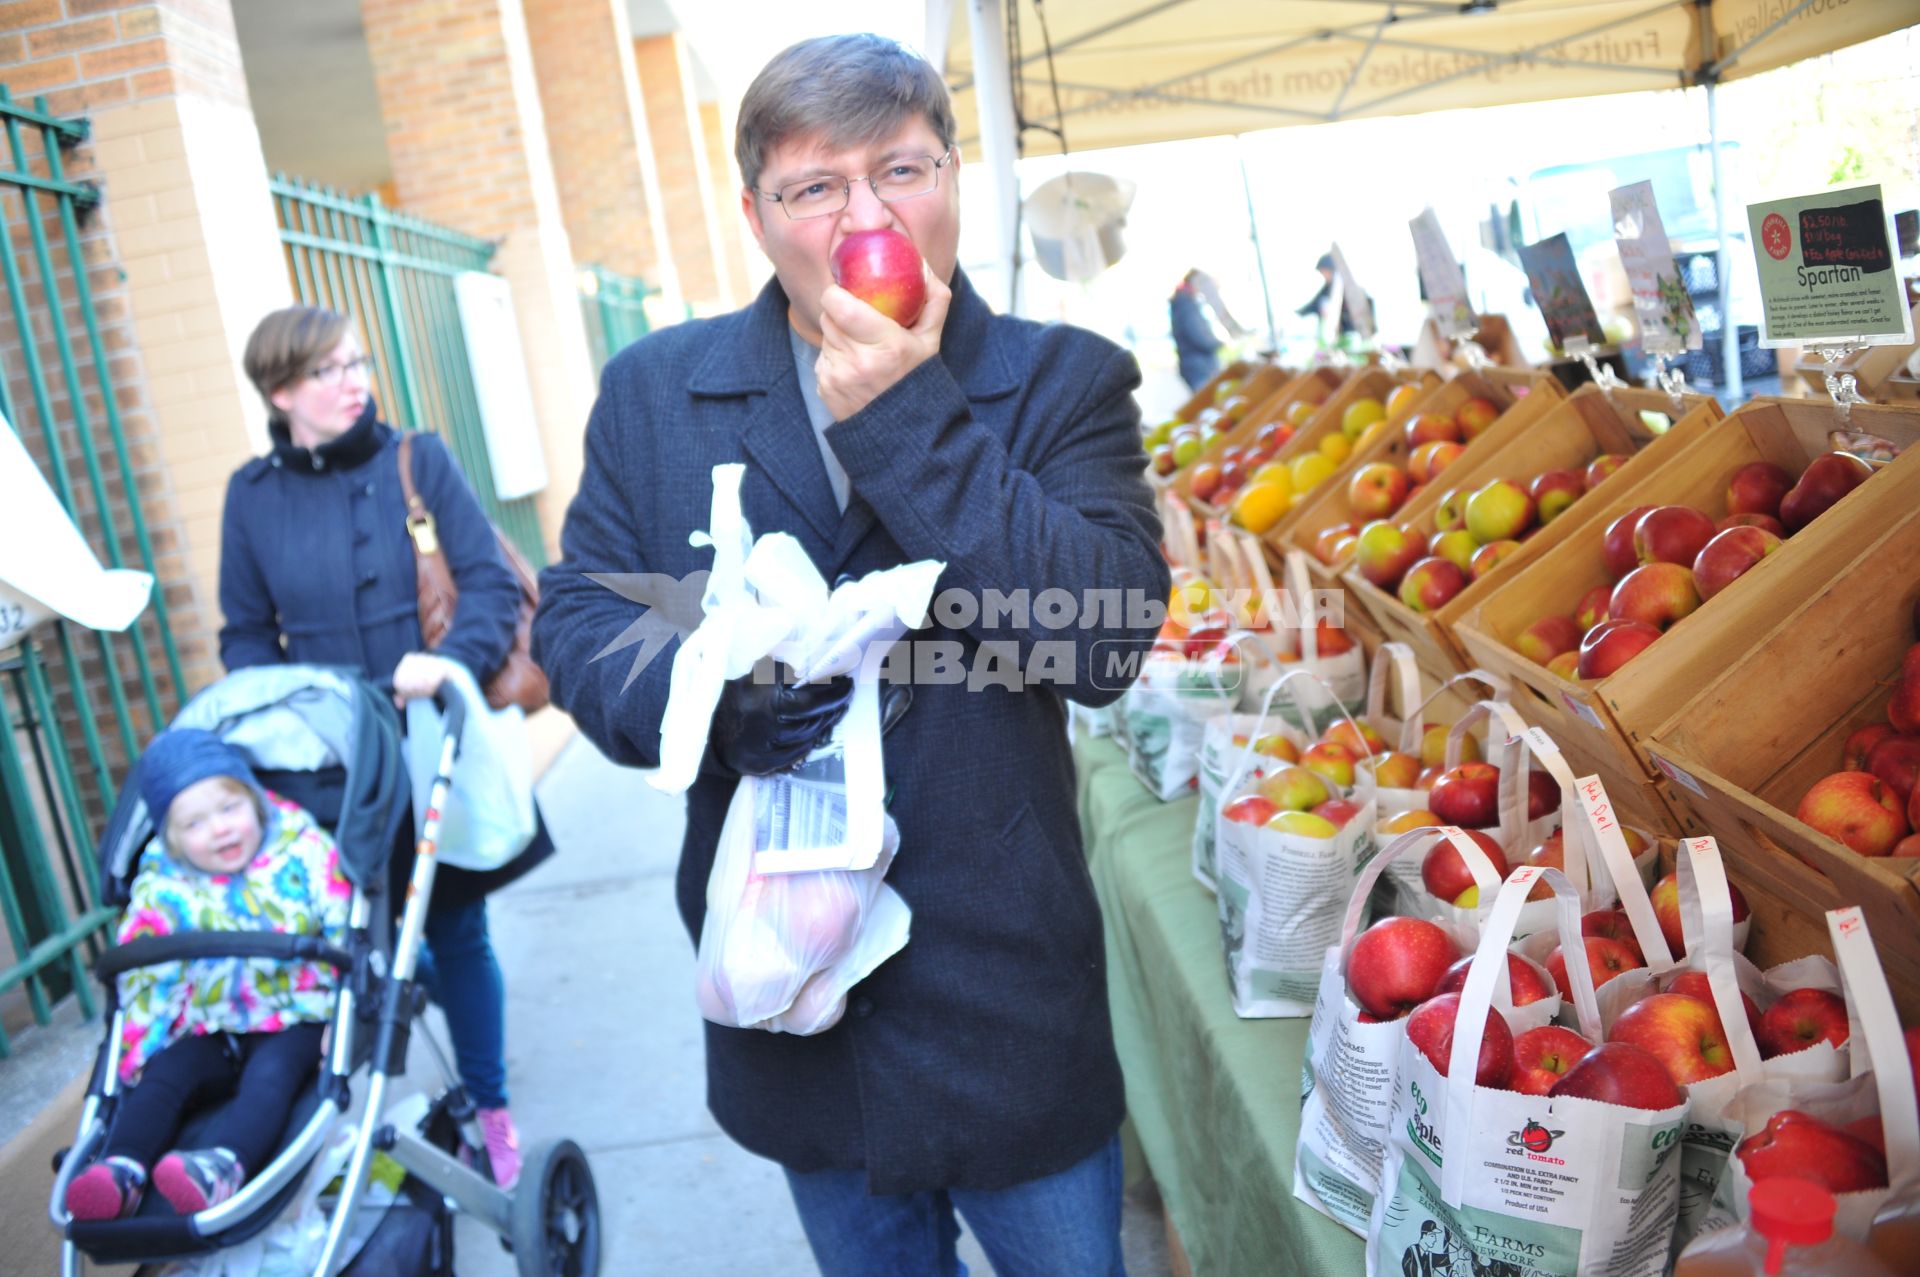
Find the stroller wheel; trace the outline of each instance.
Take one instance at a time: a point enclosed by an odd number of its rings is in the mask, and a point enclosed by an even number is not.
[[[597,1195],[588,1158],[573,1141],[564,1139],[540,1145],[526,1160],[512,1200],[512,1247],[521,1277],[593,1277],[598,1272],[601,1235]]]

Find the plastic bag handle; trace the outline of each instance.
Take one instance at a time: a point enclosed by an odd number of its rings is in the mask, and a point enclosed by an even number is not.
[[[1456,1141],[1474,1129],[1473,1110],[1479,1087],[1473,1084],[1480,1048],[1497,981],[1507,978],[1507,951],[1521,912],[1534,885],[1543,879],[1554,890],[1559,935],[1576,1016],[1582,1035],[1595,1042],[1601,1041],[1599,1009],[1580,929],[1581,895],[1570,880],[1557,869],[1528,865],[1515,870],[1502,886],[1480,938],[1459,998],[1446,1085],[1447,1132]],[[1455,1207],[1462,1203],[1473,1168],[1467,1157],[1457,1156],[1441,1161],[1441,1197]]]
[[[1891,1192],[1895,1199],[1911,1199],[1920,1189],[1920,1106],[1911,1083],[1912,1064],[1886,977],[1873,946],[1865,918],[1857,905],[1827,912],[1826,919],[1849,1010],[1850,1022],[1850,1065],[1853,1077],[1870,1069],[1875,1075]]]
[[[1734,1070],[1747,1081],[1758,1080],[1762,1066],[1761,1054],[1745,1012],[1735,970],[1731,894],[1717,842],[1712,837],[1682,838],[1676,866],[1683,928],[1689,958],[1705,971],[1716,1008],[1734,1058]]]
[[[1649,966],[1656,973],[1668,971],[1676,964],[1652,907],[1604,784],[1596,774],[1578,778],[1575,785],[1578,806],[1584,818],[1575,828],[1584,841],[1590,843],[1599,864],[1605,868]]]

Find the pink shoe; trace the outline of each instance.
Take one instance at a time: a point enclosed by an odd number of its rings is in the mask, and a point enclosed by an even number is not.
[[[141,1200],[147,1177],[145,1169],[130,1158],[114,1156],[93,1164],[70,1180],[65,1198],[66,1208],[75,1220],[102,1221],[128,1217],[136,1211]]]
[[[522,1164],[517,1131],[507,1108],[477,1108],[476,1116],[482,1132],[488,1161],[496,1184],[504,1190],[513,1190],[519,1178]]]
[[[223,1203],[234,1195],[245,1181],[245,1170],[232,1151],[221,1147],[201,1150],[176,1150],[166,1155],[156,1166],[153,1175],[155,1186],[180,1215],[191,1215]]]

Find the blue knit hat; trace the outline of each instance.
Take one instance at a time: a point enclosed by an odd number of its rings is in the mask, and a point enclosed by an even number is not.
[[[156,830],[164,835],[168,810],[179,794],[199,781],[222,776],[237,779],[253,793],[265,814],[264,791],[245,755],[213,733],[195,728],[177,728],[164,731],[152,739],[140,761],[140,791]]]

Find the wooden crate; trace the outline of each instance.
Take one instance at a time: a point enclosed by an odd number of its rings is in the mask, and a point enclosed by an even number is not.
[[[1779,600],[1776,623],[1654,729],[1648,751],[1697,819],[1718,841],[1769,936],[1764,958],[1774,960],[1822,948],[1821,913],[1830,908],[1859,904],[1865,912],[1903,1014],[1913,1021],[1920,1013],[1920,859],[1864,858],[1801,823],[1793,815],[1807,787],[1840,768],[1841,745],[1855,727],[1883,718],[1893,676],[1913,639],[1913,609],[1920,600],[1920,502],[1911,502],[1880,534],[1845,551],[1834,545],[1823,588]]]
[[[1581,468],[1601,452],[1631,454],[1629,461],[1607,483],[1628,484],[1654,469],[1725,415],[1710,396],[1686,395],[1681,412],[1663,392],[1622,388],[1609,394],[1589,385],[1536,415],[1510,412],[1475,445],[1498,440],[1455,462],[1437,489],[1474,488],[1501,476],[1523,480],[1551,468]],[[1472,662],[1451,634],[1452,624],[1488,595],[1496,584],[1555,545],[1596,514],[1598,492],[1582,499],[1519,546],[1491,575],[1470,584],[1446,605],[1434,613],[1418,614],[1350,568],[1341,574],[1348,591],[1391,638],[1411,645],[1423,663],[1434,668],[1469,668]],[[1436,529],[1435,514],[1441,492],[1430,492],[1396,518],[1429,539]],[[1658,434],[1640,413],[1657,413],[1670,424]],[[1544,388],[1527,397],[1549,394]]]
[[[1276,365],[1264,364],[1236,364],[1231,367],[1247,370],[1242,385],[1235,393],[1244,394],[1253,402],[1242,418],[1243,422],[1258,415],[1277,390],[1293,380],[1294,374]],[[1170,487],[1195,464],[1227,446],[1224,439],[1239,427],[1236,423],[1203,449],[1194,462],[1168,475],[1155,474],[1150,467],[1147,474],[1150,483],[1157,492]],[[1180,412],[1192,407],[1196,417],[1213,404],[1209,387],[1215,387],[1227,377],[1228,369],[1209,381]],[[1176,414],[1176,418],[1183,421],[1191,420]]]
[[[1333,369],[1322,367],[1295,374],[1275,369],[1278,375],[1264,383],[1265,394],[1232,429],[1224,432],[1205,448],[1196,460],[1162,481],[1202,519],[1221,516],[1222,512],[1218,507],[1194,497],[1191,491],[1191,476],[1194,466],[1206,461],[1217,461],[1227,448],[1249,444],[1266,424],[1282,418],[1288,405],[1300,398],[1316,404],[1324,403],[1341,385],[1341,374]]]
[[[1726,514],[1725,488],[1729,476],[1743,464],[1768,460],[1797,475],[1831,447],[1828,435],[1843,423],[1831,402],[1758,399],[1633,483],[1610,482],[1594,495],[1600,512],[1481,597],[1454,623],[1453,634],[1476,664],[1506,676],[1515,686],[1515,703],[1529,719],[1590,754],[1612,757],[1620,769],[1651,778],[1657,773],[1645,754],[1647,737],[1681,702],[1768,628],[1784,603],[1818,592],[1838,560],[1920,502],[1920,448],[1913,447],[1665,634],[1656,644],[1604,680],[1564,680],[1511,647],[1525,628],[1545,615],[1571,614],[1587,591],[1610,582],[1601,554],[1607,525],[1630,507],[1677,504],[1696,507],[1717,520]],[[1862,405],[1852,411],[1850,429],[1880,435],[1900,447],[1920,441],[1920,410]]]
[[[1377,435],[1354,454],[1349,472],[1371,462],[1386,461],[1405,471],[1409,452],[1402,427],[1409,416],[1429,412],[1452,413],[1473,396],[1488,399],[1499,407],[1502,415],[1488,430],[1468,444],[1455,466],[1465,463],[1483,447],[1490,451],[1567,396],[1553,378],[1541,379],[1538,395],[1515,396],[1512,391],[1475,373],[1465,372],[1427,392],[1393,423],[1395,428]],[[1275,550],[1298,549],[1308,554],[1309,572],[1316,588],[1341,588],[1345,562],[1329,566],[1312,553],[1313,540],[1327,527],[1353,521],[1345,481],[1336,486],[1329,482],[1306,501],[1278,539]],[[1429,484],[1391,517],[1404,522],[1423,508],[1431,508],[1450,483]]]
[[[1889,401],[1894,397],[1887,382],[1903,369],[1907,361],[1920,347],[1917,343],[1873,345],[1856,351],[1838,363],[1836,370],[1854,373],[1859,393],[1870,400]],[[1805,352],[1793,366],[1806,386],[1821,396],[1827,395],[1825,379],[1827,364],[1817,353]],[[1915,334],[1920,336],[1920,304],[1911,308]]]
[[[1200,412],[1214,404],[1217,397],[1220,384],[1230,379],[1243,380],[1264,365],[1242,360],[1229,363],[1211,377],[1173,414],[1176,419],[1185,422],[1194,422],[1198,417]]]

